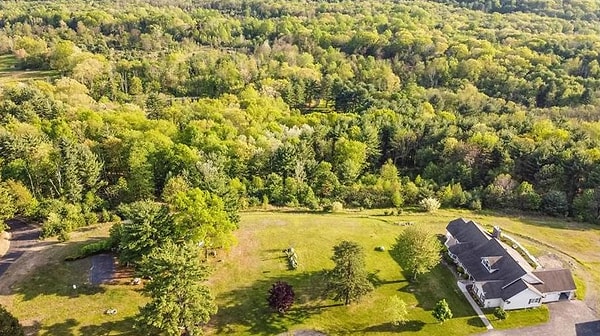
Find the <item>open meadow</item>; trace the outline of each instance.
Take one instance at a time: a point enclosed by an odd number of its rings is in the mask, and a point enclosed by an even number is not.
[[[20,70],[15,68],[15,64],[17,63],[17,59],[12,55],[7,54],[3,55],[0,55],[0,85],[19,82],[23,81],[34,80],[45,80],[57,77],[58,73],[53,70]]]
[[[220,252],[211,261],[215,269],[210,284],[220,310],[212,319],[207,329],[208,334],[255,335],[272,335],[295,330],[316,330],[332,335],[354,334],[385,335],[407,330],[416,335],[464,335],[485,331],[483,325],[456,287],[454,275],[442,264],[414,283],[408,283],[401,269],[388,252],[396,237],[408,224],[425,227],[432,232],[442,234],[448,221],[457,217],[465,217],[486,225],[499,224],[533,250],[538,256],[550,253],[567,262],[569,255],[575,258],[574,271],[580,281],[586,283],[586,300],[595,299],[598,285],[597,274],[591,269],[599,260],[592,242],[600,240],[600,230],[592,226],[543,218],[514,217],[455,210],[441,210],[434,214],[404,212],[398,216],[383,216],[384,210],[350,211],[337,214],[331,214],[274,210],[242,213],[240,227],[236,232],[238,244],[228,252]],[[106,236],[109,230],[106,225],[74,234],[71,242],[51,245],[40,253],[49,253],[50,257],[43,260],[45,264],[21,278],[1,300],[32,330],[39,330],[41,335],[137,335],[132,327],[137,308],[145,302],[136,286],[126,285],[128,279],[120,279],[117,285],[90,286],[86,284],[90,266],[89,259],[67,262],[61,261],[85,241],[93,241]],[[332,268],[332,246],[343,240],[357,241],[365,249],[367,269],[376,289],[358,302],[348,306],[323,298],[323,270]],[[296,303],[285,317],[272,313],[266,303],[267,290],[278,280],[286,281],[293,286],[296,294]],[[501,322],[488,315],[497,329],[512,328],[544,322],[548,317],[547,308],[527,311],[511,312],[509,319]],[[393,295],[401,297],[409,307],[408,322],[402,326],[393,326],[384,312],[387,298]],[[443,298],[447,299],[455,317],[441,325],[430,315],[435,302]],[[299,258],[299,268],[290,271],[282,250],[293,246]],[[112,316],[102,314],[107,308],[116,308],[119,314]],[[386,252],[375,251],[376,246],[386,246]],[[523,239],[517,235],[530,236],[532,240]],[[72,288],[72,284],[79,284],[77,291]]]

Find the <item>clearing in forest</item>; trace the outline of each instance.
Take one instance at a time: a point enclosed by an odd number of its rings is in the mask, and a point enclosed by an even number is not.
[[[13,55],[7,54],[5,55],[0,55],[0,85],[10,83],[32,80],[46,80],[54,78],[58,76],[57,72],[53,70],[21,70],[14,68],[17,63],[17,59]]]

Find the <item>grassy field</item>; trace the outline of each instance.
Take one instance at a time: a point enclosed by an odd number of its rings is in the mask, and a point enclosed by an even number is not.
[[[220,253],[214,260],[215,271],[210,281],[220,311],[210,322],[207,334],[258,335],[275,335],[289,330],[312,329],[335,335],[351,334],[386,335],[403,331],[418,335],[463,335],[486,331],[456,287],[455,279],[449,270],[440,265],[413,285],[407,281],[400,268],[387,252],[375,252],[375,246],[390,247],[404,226],[397,224],[411,222],[436,233],[443,233],[448,221],[457,217],[472,219],[487,226],[499,225],[539,256],[555,250],[563,251],[582,263],[576,265],[577,282],[595,290],[600,283],[593,267],[599,263],[597,244],[600,240],[600,230],[594,226],[545,218],[513,217],[453,210],[441,210],[434,215],[407,212],[399,216],[383,216],[384,210],[330,214],[275,211],[242,213],[240,228],[236,233],[239,243],[230,251]],[[145,300],[131,285],[110,285],[95,287],[85,285],[90,265],[89,259],[67,263],[60,260],[84,242],[107,236],[108,227],[99,227],[73,236],[73,242],[57,245],[54,249],[54,259],[19,283],[10,297],[0,297],[0,302],[8,303],[11,311],[34,330],[39,330],[41,335],[135,335],[132,318]],[[344,307],[323,297],[323,270],[331,268],[332,247],[343,239],[356,241],[365,248],[368,273],[376,286],[375,291],[356,303]],[[289,313],[283,317],[271,313],[266,305],[267,290],[277,280],[287,281],[294,286],[297,302]],[[548,309],[512,311],[506,321],[498,321],[488,313],[495,328],[504,329],[541,323],[548,319]],[[384,313],[387,297],[398,294],[409,306],[409,322],[399,327],[392,326]],[[431,312],[436,300],[447,298],[455,317],[441,325],[432,318]],[[282,250],[294,246],[299,258],[299,269],[288,270]],[[103,315],[103,310],[115,307],[119,313],[114,316]],[[518,235],[529,236],[534,239],[523,239]],[[78,289],[73,291],[72,284],[78,284]]]
[[[0,55],[0,84],[5,84],[18,82],[22,81],[33,80],[45,80],[54,78],[58,76],[57,71],[49,70],[19,70],[15,68],[15,64],[17,63],[17,59],[11,54],[5,55]]]
[[[133,317],[145,300],[134,286],[124,284],[129,279],[122,279],[121,284],[113,285],[92,286],[88,284],[89,271],[91,264],[90,258],[71,262],[63,262],[65,257],[73,254],[83,244],[97,240],[108,235],[109,225],[97,225],[73,234],[71,241],[64,243],[49,242],[50,246],[34,255],[23,255],[23,267],[31,263],[42,265],[11,288],[13,294],[9,296],[0,295],[0,303],[7,305],[10,311],[17,316],[28,332],[37,335],[136,335],[133,331]],[[103,312],[111,307],[119,310],[117,315],[107,315]],[[43,253],[43,259],[39,259]]]
[[[484,331],[483,326],[455,285],[455,277],[441,264],[416,284],[407,282],[399,267],[387,252],[376,252],[374,248],[381,245],[389,248],[404,227],[398,223],[412,222],[416,225],[423,226],[436,233],[443,233],[448,220],[461,215],[456,212],[442,212],[434,216],[421,213],[407,214],[399,216],[381,216],[384,210],[363,212],[351,212],[344,214],[324,214],[269,212],[244,213],[238,234],[240,242],[218,265],[212,280],[212,285],[220,310],[211,323],[211,334],[268,335],[276,334],[290,330],[312,329],[331,334],[358,334],[381,335],[392,334],[401,331],[411,331],[417,335],[461,335]],[[320,297],[323,289],[322,270],[334,266],[330,259],[332,246],[344,239],[360,242],[367,254],[367,268],[377,284],[375,291],[359,302],[346,307]],[[299,302],[288,316],[280,317],[271,313],[265,303],[265,296],[271,284],[279,280],[287,281],[294,286]],[[403,327],[394,327],[382,312],[385,308],[387,297],[398,294],[410,307],[409,322]],[[441,325],[432,318],[431,311],[436,301],[445,297],[454,313],[455,318]],[[512,324],[521,326],[539,323],[547,320],[547,312],[530,311],[513,313]],[[299,257],[300,268],[289,271],[281,250],[293,245]]]

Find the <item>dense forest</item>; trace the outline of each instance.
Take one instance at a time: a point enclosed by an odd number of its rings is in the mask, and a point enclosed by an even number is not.
[[[0,83],[0,220],[16,215],[44,222],[44,234],[65,237],[71,229],[91,223],[116,219],[118,206],[146,199],[164,202],[178,191],[198,188],[226,210],[233,223],[238,209],[266,205],[327,209],[336,201],[347,207],[400,207],[415,205],[424,198],[436,197],[444,207],[519,209],[595,222],[600,220],[600,13],[598,2],[589,0],[467,1],[201,0],[75,1],[4,1],[0,3],[0,56],[15,61],[10,71],[47,71],[47,79]]]

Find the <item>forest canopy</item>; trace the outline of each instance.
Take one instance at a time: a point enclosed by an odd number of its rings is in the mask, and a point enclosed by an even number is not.
[[[265,204],[322,209],[337,201],[348,207],[398,207],[416,205],[424,198],[435,197],[446,207],[518,209],[599,222],[600,216],[600,30],[598,5],[593,1],[393,1],[157,0],[117,2],[115,1],[1,1],[0,7],[0,71],[4,77],[14,72],[45,73],[43,78],[20,81],[0,80],[0,202],[13,204],[11,214],[43,220],[45,234],[65,237],[71,229],[101,220],[113,220],[118,205],[144,200],[165,201],[194,187],[209,193],[229,214],[228,220],[237,221],[236,210]]]

